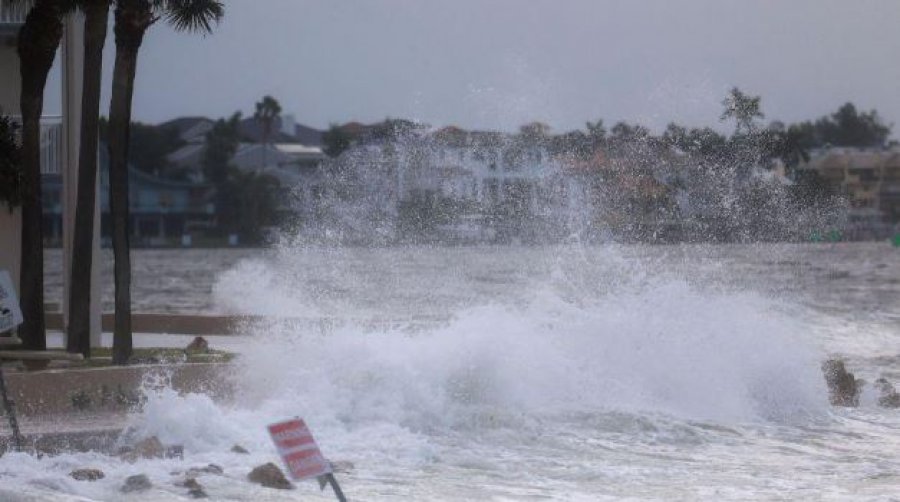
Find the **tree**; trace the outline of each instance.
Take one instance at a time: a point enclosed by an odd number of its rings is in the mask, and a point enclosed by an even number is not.
[[[331,124],[328,130],[323,134],[322,139],[324,147],[323,150],[325,154],[333,158],[337,157],[351,146],[353,137],[337,124]]]
[[[40,153],[40,121],[43,109],[43,99],[46,82],[62,37],[64,16],[74,8],[73,0],[35,0],[18,35],[17,51],[19,55],[21,83],[20,103],[22,124],[22,217],[20,290],[24,322],[19,330],[25,348],[33,350],[45,350],[46,344],[43,286],[44,280]]]
[[[280,189],[280,185],[277,179],[269,175],[242,171],[236,168],[229,168],[227,180],[221,185],[219,198],[221,205],[219,213],[228,231],[240,235],[241,241],[247,244],[255,244],[260,242],[264,239],[263,229],[277,223],[278,197]]]
[[[837,146],[860,147],[876,147],[883,146],[891,132],[891,127],[884,124],[876,111],[872,110],[868,112],[859,113],[854,105],[848,101],[829,117],[820,118],[816,123],[816,127],[823,143]]]
[[[551,129],[550,126],[544,123],[535,121],[520,126],[520,135],[527,139],[543,141],[549,134]]]
[[[260,123],[262,128],[263,152],[263,167],[266,167],[267,161],[267,146],[269,145],[272,131],[275,121],[280,115],[282,109],[278,101],[271,96],[267,95],[260,101],[256,103],[256,109],[254,115],[255,120]]]
[[[590,121],[586,122],[587,135],[591,144],[592,150],[595,150],[605,144],[607,132],[602,119],[598,119],[596,122],[592,123]]]
[[[218,189],[228,176],[229,163],[235,154],[240,144],[240,135],[239,126],[241,119],[241,112],[236,112],[227,119],[219,119],[214,123],[212,128],[206,135],[206,141],[202,159],[202,166],[205,179]]]
[[[722,103],[724,110],[719,120],[735,119],[735,134],[750,134],[756,131],[756,120],[764,118],[764,116],[760,109],[760,104],[761,98],[758,96],[752,96],[745,94],[737,87],[733,87]]]
[[[69,294],[69,322],[67,336],[67,351],[83,354],[85,358],[90,356],[90,300],[91,280],[97,180],[99,120],[103,48],[106,38],[110,0],[82,0],[81,8],[85,16],[84,51],[81,122],[75,220]]]
[[[129,145],[129,163],[136,169],[145,173],[173,178],[183,174],[178,171],[167,158],[167,155],[182,147],[186,143],[180,138],[178,128],[161,126],[133,121],[130,126]],[[100,141],[108,143],[109,124],[107,118],[101,117],[100,122]]]
[[[115,321],[113,341],[113,363],[126,364],[132,352],[131,309],[131,269],[130,265],[128,176],[127,172],[132,101],[138,53],[147,30],[162,16],[177,30],[211,32],[213,23],[220,21],[224,11],[222,3],[217,0],[116,0],[114,29],[116,48],[109,119],[110,195],[114,258],[115,306]]]

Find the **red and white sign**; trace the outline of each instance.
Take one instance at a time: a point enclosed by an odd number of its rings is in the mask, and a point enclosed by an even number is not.
[[[277,449],[291,476],[295,480],[301,480],[325,475],[332,472],[330,464],[323,456],[305,422],[301,419],[293,419],[287,421],[269,425],[268,430]]]

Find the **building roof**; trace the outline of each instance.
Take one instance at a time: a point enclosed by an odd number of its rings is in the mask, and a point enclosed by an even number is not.
[[[291,143],[279,143],[272,145],[278,150],[284,153],[291,154],[309,154],[313,155],[318,154],[322,154],[322,149],[317,146],[308,146],[303,144]]]
[[[265,139],[269,142],[274,143],[292,143],[297,142],[296,136],[285,134],[282,130],[281,117],[276,117],[272,125],[272,131],[268,138],[264,138],[264,131],[263,124],[254,117],[249,117],[241,120],[239,124],[239,132],[242,138],[246,141],[256,143],[261,143]]]
[[[295,124],[295,137],[302,145],[317,146],[322,146],[323,142],[323,131],[301,124]]]

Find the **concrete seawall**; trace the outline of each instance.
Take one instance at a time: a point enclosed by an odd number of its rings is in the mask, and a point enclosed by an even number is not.
[[[18,414],[24,417],[33,417],[69,413],[126,412],[140,403],[142,384],[148,379],[165,378],[173,389],[181,393],[195,392],[208,394],[215,399],[223,400],[232,396],[233,388],[228,376],[232,371],[227,363],[187,363],[167,365],[143,365],[116,367],[50,370],[33,372],[7,372],[5,376],[10,397],[15,401]]]
[[[233,370],[228,363],[190,363],[169,365],[112,367],[4,373],[10,398],[14,400],[25,450],[49,454],[65,451],[112,451],[120,434],[127,423],[128,413],[139,409],[144,399],[142,389],[145,382],[164,381],[173,389],[181,393],[203,393],[219,401],[226,401],[232,397],[234,388],[229,377]],[[0,454],[11,448],[12,440],[7,420],[4,415],[0,421]]]

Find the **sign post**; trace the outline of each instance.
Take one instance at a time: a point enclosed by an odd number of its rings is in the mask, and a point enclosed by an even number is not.
[[[326,483],[330,484],[339,502],[346,502],[344,495],[332,471],[331,465],[323,456],[305,422],[300,418],[290,420],[274,424],[268,426],[269,433],[292,479],[299,481],[312,478],[317,478],[323,490]]]
[[[23,317],[9,273],[5,270],[0,270],[0,334],[11,331],[23,322]]]
[[[10,276],[6,270],[0,270],[0,334],[13,330],[23,322],[23,317]],[[15,451],[21,451],[21,436],[17,421],[14,402],[9,399],[2,370],[2,365],[0,365],[0,400],[6,413],[13,436]],[[11,342],[16,337],[9,337]]]

